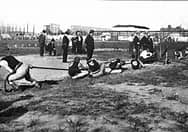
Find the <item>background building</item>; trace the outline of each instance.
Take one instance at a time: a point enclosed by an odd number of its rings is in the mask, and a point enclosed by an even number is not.
[[[58,24],[54,24],[52,23],[48,25],[44,25],[44,30],[46,30],[47,34],[51,34],[56,35],[54,34],[59,34],[61,30],[60,29],[60,25]]]

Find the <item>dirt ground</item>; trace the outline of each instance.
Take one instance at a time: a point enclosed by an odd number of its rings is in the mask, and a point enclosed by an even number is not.
[[[42,86],[40,89],[32,88],[24,88],[12,93],[5,93],[0,90],[0,132],[70,132],[188,132],[188,68],[186,64],[178,63],[174,62],[165,66],[159,62],[155,63],[146,65],[145,68],[137,70],[132,70],[128,65],[128,70],[121,73],[102,76],[98,78],[92,78],[88,77],[77,80],[72,80],[68,77],[64,77],[62,81],[50,80],[42,81]],[[128,58],[128,56],[121,51],[106,52],[102,51],[97,53],[96,57],[102,61],[119,56],[122,58]]]

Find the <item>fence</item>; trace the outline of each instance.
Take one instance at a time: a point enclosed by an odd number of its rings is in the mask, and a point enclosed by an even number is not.
[[[166,38],[170,36],[174,41],[179,41],[188,42],[188,30],[176,31],[170,30],[172,31],[146,31],[153,37],[154,41],[160,42],[165,40]],[[120,37],[121,38],[125,39],[123,40],[129,40],[127,39],[137,31],[116,31],[108,30],[110,31],[105,30],[107,31],[95,31],[95,35],[97,36],[101,36],[104,33],[110,33],[111,37],[111,38],[107,40],[112,41],[121,41]],[[142,32],[141,30],[140,32]]]

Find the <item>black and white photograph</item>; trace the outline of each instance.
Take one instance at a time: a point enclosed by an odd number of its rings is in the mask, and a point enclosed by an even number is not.
[[[188,1],[184,0],[177,1],[175,0],[0,0],[0,114],[0,132],[188,132]]]

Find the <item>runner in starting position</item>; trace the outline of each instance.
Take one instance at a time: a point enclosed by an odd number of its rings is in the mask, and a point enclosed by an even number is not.
[[[97,77],[101,76],[105,74],[105,64],[104,63],[100,63],[96,61],[96,60],[92,58],[93,59],[88,60],[87,62],[89,69],[89,73],[90,77]]]
[[[32,78],[30,74],[30,70],[31,66],[22,62],[18,60],[13,56],[12,55],[8,55],[6,56],[2,58],[1,57],[0,63],[0,67],[3,67],[5,71],[6,70],[8,71],[8,75],[4,78],[7,78],[4,80],[6,84],[6,80],[8,84],[12,86],[13,89],[9,90],[5,87],[5,91],[8,92],[14,90],[16,90],[18,87],[18,85],[16,85],[15,81],[18,80],[25,78],[25,80],[29,81],[34,86],[39,87],[39,85],[36,81],[36,80]],[[8,49],[7,49],[8,51],[10,50]]]
[[[69,67],[68,72],[72,79],[76,79],[84,77],[88,75],[88,71],[86,70],[84,69],[86,69],[80,62],[80,58],[79,57],[75,57],[73,62],[71,63]]]

